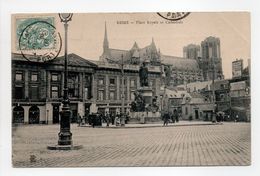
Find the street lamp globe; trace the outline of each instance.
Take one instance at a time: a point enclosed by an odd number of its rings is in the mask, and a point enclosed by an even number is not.
[[[73,14],[74,13],[59,13],[59,16],[61,20],[61,22],[66,22],[71,21]]]

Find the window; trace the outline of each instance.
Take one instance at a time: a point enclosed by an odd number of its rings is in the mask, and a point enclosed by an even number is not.
[[[109,98],[111,100],[115,100],[115,91],[110,91]]]
[[[85,88],[84,91],[84,96],[86,101],[89,97],[88,95],[89,93],[89,92],[88,88]]]
[[[31,81],[35,81],[34,82],[38,81],[38,73],[34,72],[31,74]]]
[[[224,101],[225,99],[225,95],[224,94],[220,94],[220,101]]]
[[[51,98],[58,98],[59,97],[58,92],[58,86],[52,86],[51,89]]]
[[[131,87],[135,87],[135,80],[131,80],[130,83],[130,85]]]
[[[54,81],[58,81],[58,74],[54,73],[56,74],[52,74],[51,76],[51,80]]]
[[[224,89],[225,87],[224,83],[223,85],[222,83],[220,86],[220,89]]]
[[[99,90],[98,93],[98,100],[104,100],[104,90]]]
[[[38,94],[39,94],[38,90],[38,86],[34,85],[36,86],[31,86],[30,94],[30,98],[33,99],[38,99]]]
[[[100,78],[98,81],[98,85],[104,85],[104,78]]]
[[[14,98],[17,99],[23,99],[24,95],[24,90],[23,86],[15,86],[15,91]]]
[[[125,77],[124,79],[124,85],[128,84],[127,83],[127,81]],[[120,77],[120,83],[122,86],[122,79]]]
[[[125,86],[124,91],[124,99],[127,100],[128,99],[127,94],[127,88]],[[120,87],[120,98],[122,99],[123,98],[122,89]]]
[[[92,87],[91,80],[92,80],[91,75],[85,75],[85,90],[84,88],[85,92],[85,95],[84,93],[85,99],[87,99],[91,98],[91,85]]]
[[[110,85],[114,86],[115,84],[115,79],[113,78],[114,79],[110,79]]]
[[[74,73],[69,73],[68,76],[68,93],[69,97],[75,97],[75,98],[79,97],[79,81],[78,74]]]
[[[23,79],[23,73],[21,72],[16,72],[15,76],[15,80],[18,81],[22,81]]]
[[[188,107],[185,107],[185,114],[188,115]]]

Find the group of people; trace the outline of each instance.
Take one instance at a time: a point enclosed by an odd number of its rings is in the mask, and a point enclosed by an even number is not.
[[[77,120],[78,126],[85,125],[85,124],[87,121],[88,120],[86,116],[81,116],[79,113],[77,116]]]
[[[177,113],[172,113],[166,112],[162,114],[163,126],[167,126],[169,124],[167,123],[173,122],[171,123],[179,122],[179,114]]]
[[[121,121],[123,117],[122,114],[117,112],[116,114],[105,112],[105,114],[99,113],[94,114],[90,114],[86,116],[80,116],[82,115],[78,114],[78,126],[81,126],[87,124],[87,123],[93,127],[98,126],[102,126],[102,123],[106,123],[106,125],[108,128],[110,124],[114,125],[119,126],[121,125]],[[126,124],[129,120],[129,114],[126,114],[125,119],[124,117],[125,123]]]

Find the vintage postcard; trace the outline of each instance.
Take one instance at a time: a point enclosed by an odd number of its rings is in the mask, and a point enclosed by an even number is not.
[[[86,13],[12,14],[12,163],[14,168],[65,167],[115,167],[124,166],[128,167],[165,166],[251,166],[251,110],[250,75],[251,71],[250,36],[250,12],[155,12],[153,13]]]

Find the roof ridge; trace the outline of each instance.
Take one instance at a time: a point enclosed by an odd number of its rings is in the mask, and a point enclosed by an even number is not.
[[[108,48],[111,50],[124,51],[129,52],[129,50],[118,49]]]
[[[177,59],[182,59],[191,60],[195,60],[193,59],[186,58],[184,57],[177,56],[165,55],[163,54],[160,56],[164,57],[162,56],[169,57],[173,57]]]

